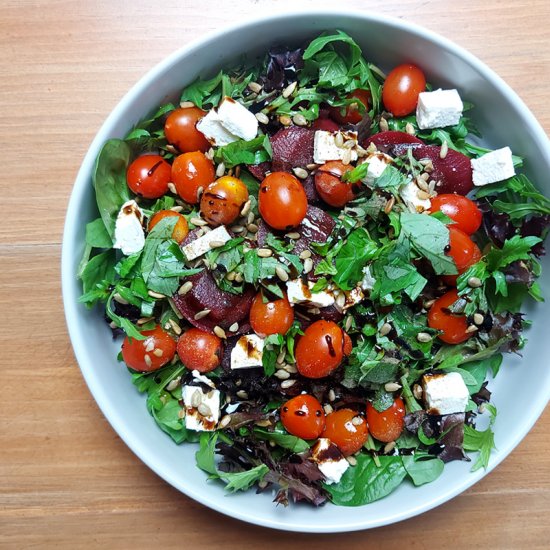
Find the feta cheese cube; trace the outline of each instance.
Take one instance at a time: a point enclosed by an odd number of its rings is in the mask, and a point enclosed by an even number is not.
[[[112,248],[120,249],[123,253],[128,256],[142,250],[145,242],[145,236],[142,224],[143,222],[143,212],[134,200],[130,200],[123,204],[117,216],[115,227],[115,241]]]
[[[197,382],[200,382],[206,385],[212,387],[210,388],[215,389],[215,385],[211,379],[203,375],[197,370],[193,370],[192,372],[193,380]]]
[[[357,144],[357,132],[331,132],[320,130],[316,130],[314,138],[314,162],[317,164],[323,164],[328,161],[335,160],[343,160],[351,150],[350,161],[356,161],[358,157],[356,150],[354,148]],[[346,148],[340,147],[336,144],[336,137],[339,133],[342,138],[342,143],[352,140],[355,142],[351,149]]]
[[[262,364],[264,341],[265,340],[255,334],[248,334],[240,337],[231,353],[230,365],[232,369],[236,369],[261,367],[263,363]]]
[[[392,157],[384,153],[377,152],[370,154],[366,156],[364,161],[368,163],[367,174],[362,180],[365,184],[369,185],[373,185],[376,179],[376,178],[380,177],[388,165],[390,165],[393,161]]]
[[[419,197],[418,194],[421,190],[414,181],[411,180],[399,189],[399,194],[411,212],[417,213],[421,213],[430,209],[431,205],[431,202],[429,198],[424,199]]]
[[[233,134],[224,127],[217,112],[212,108],[204,117],[200,119],[196,126],[196,128],[200,131],[213,146],[218,147],[228,145],[228,144],[239,140],[239,137]]]
[[[372,274],[371,267],[367,266],[363,268],[363,278],[361,282],[361,287],[363,291],[369,291],[373,289],[376,282],[376,280]]]
[[[189,262],[205,254],[211,250],[211,243],[216,242],[220,242],[227,243],[231,238],[231,236],[226,229],[225,226],[220,226],[209,232],[183,247],[182,250]]]
[[[326,438],[319,438],[316,444],[312,447],[310,460],[316,463],[319,469],[325,477],[328,485],[339,482],[341,478],[350,465],[336,445]]]
[[[469,396],[469,391],[460,374],[455,372],[443,374],[424,375],[422,379],[423,394],[428,414],[442,415],[465,412],[468,404]]]
[[[220,412],[220,391],[213,389],[206,393],[198,386],[187,385],[183,387],[182,396],[186,412],[185,419],[185,425],[187,429],[198,431],[214,431],[219,420]]]
[[[515,176],[515,169],[513,164],[512,151],[508,146],[500,149],[487,153],[479,158],[470,160],[473,171],[473,182],[475,186],[480,186],[501,181],[509,178]]]
[[[311,292],[311,288],[315,285],[310,280],[307,284],[301,279],[294,279],[296,280],[291,280],[286,283],[287,289],[287,295],[288,299],[291,304],[306,304],[313,307],[321,308],[331,306],[336,302],[333,294],[327,291]]]
[[[257,135],[258,131],[258,121],[254,114],[238,102],[229,97],[225,97],[217,108],[217,112],[222,125],[227,131],[247,141],[254,139]]]
[[[421,92],[419,95],[416,112],[417,121],[419,129],[431,129],[457,125],[463,113],[463,103],[456,89],[448,90],[439,89],[431,92]]]

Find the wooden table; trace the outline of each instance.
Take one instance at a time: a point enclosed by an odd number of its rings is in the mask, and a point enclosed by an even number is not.
[[[204,549],[287,548],[548,548],[550,505],[550,411],[546,412],[516,451],[484,480],[449,503],[412,520],[369,532],[319,536],[276,533],[216,514],[180,494],[143,465],[120,440],[98,410],[77,367],[66,331],[60,294],[60,246],[65,210],[75,175],[92,138],[111,109],[140,76],[170,52],[207,32],[247,16],[298,5],[331,6],[324,1],[212,0],[193,1],[3,0],[0,4],[0,120],[3,164],[0,237],[0,296],[2,347],[0,362],[0,547],[10,548],[43,547],[72,548],[99,546],[106,548],[195,547]],[[463,45],[491,66],[521,95],[546,130],[550,132],[550,53],[548,24],[550,9],[548,0],[499,0],[451,2],[416,0],[357,1],[338,2],[343,8],[367,8],[421,24]]]

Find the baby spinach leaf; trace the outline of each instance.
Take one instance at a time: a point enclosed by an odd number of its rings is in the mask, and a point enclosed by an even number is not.
[[[414,485],[419,486],[433,481],[439,477],[443,471],[444,467],[444,462],[438,458],[430,457],[430,455],[426,455],[426,458],[416,455],[406,455],[402,457],[403,464]]]
[[[112,239],[108,233],[104,224],[102,218],[98,218],[93,221],[88,223],[86,226],[86,242],[89,246],[97,248],[111,248],[113,243]]]
[[[195,454],[196,463],[199,468],[213,476],[218,477],[218,474],[215,461],[215,449],[218,438],[218,432],[211,433],[207,432],[200,433],[199,448]]]
[[[114,281],[115,275],[116,254],[114,250],[108,250],[93,257],[88,261],[80,275],[84,293],[89,292],[104,281],[111,283]]]

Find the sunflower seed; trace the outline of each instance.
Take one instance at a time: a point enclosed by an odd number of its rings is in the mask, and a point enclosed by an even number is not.
[[[123,298],[120,294],[116,293],[113,295],[113,299],[118,303],[122,305],[128,305],[129,303],[127,300]]]
[[[208,221],[207,223],[204,219],[197,217],[193,217],[190,219],[190,223],[196,226],[200,227],[208,225]]]
[[[297,86],[297,81],[295,81],[291,83],[283,90],[282,95],[285,99],[289,97],[296,90]]]
[[[339,132],[338,132],[335,137],[334,142],[336,146],[336,147],[341,148],[343,147],[343,143],[344,143],[342,134]]]
[[[258,225],[257,225],[253,223],[249,223],[246,227],[249,232],[253,233],[257,233],[259,229]]]
[[[274,374],[275,377],[281,380],[285,380],[289,378],[290,378],[290,373],[289,373],[283,369],[278,369]]]
[[[240,213],[241,216],[247,216],[250,211],[251,207],[251,200],[247,200],[243,206],[243,207]]]
[[[354,416],[351,421],[354,426],[358,426],[363,424],[363,422],[364,422],[362,418],[358,416]]]
[[[156,299],[162,299],[166,298],[166,295],[150,290],[149,289],[148,294],[149,296]]]
[[[380,336],[386,336],[392,329],[391,325],[390,324],[386,322],[381,327],[379,331]]]
[[[419,332],[416,337],[418,342],[425,343],[432,341],[432,337],[429,333],[423,332]]]
[[[237,274],[233,271],[231,271],[227,273],[225,277],[227,281],[234,281]]]
[[[225,165],[222,161],[217,167],[215,172],[217,177],[219,178],[222,177],[225,173]]]
[[[347,316],[344,325],[344,327],[346,331],[349,331],[352,325],[353,321],[353,317],[350,315],[351,316]]]
[[[195,107],[195,104],[191,101],[181,101],[179,105],[182,109]]]
[[[293,116],[293,121],[295,125],[300,126],[307,126],[308,122],[306,118],[300,113],[297,114]]]
[[[259,93],[262,89],[262,85],[254,81],[250,81],[247,86],[250,90],[255,93]]]
[[[415,134],[415,130],[413,125],[409,122],[407,122],[405,128],[405,132],[410,135],[414,136]]]
[[[286,350],[283,348],[277,357],[276,362],[277,364],[282,365],[284,362],[285,357],[286,353]]]
[[[193,392],[191,396],[190,403],[193,408],[197,408],[201,403],[202,399],[202,395],[201,391],[198,389]]]
[[[206,404],[201,402],[198,406],[198,413],[205,417],[209,417],[212,416],[212,412],[210,407]]]
[[[384,387],[387,392],[394,392],[399,390],[402,386],[399,384],[395,382],[387,382]]]
[[[155,318],[153,317],[145,317],[138,319],[137,324],[138,326],[143,325],[153,320]]]
[[[424,302],[423,306],[424,308],[424,309],[428,310],[434,304],[436,300],[434,299]]]
[[[384,212],[387,214],[389,214],[393,208],[393,207],[395,204],[395,198],[393,195],[389,200],[388,199],[384,208]]]
[[[312,163],[306,165],[306,169],[311,170],[316,170],[319,166],[318,164]]]
[[[206,157],[210,160],[212,160],[214,156],[215,152],[213,148],[211,147],[205,154]]]
[[[338,295],[336,299],[336,305],[339,309],[343,309],[346,303],[346,298],[345,294],[342,294],[342,293]]]
[[[442,143],[439,155],[440,158],[442,159],[446,158],[449,149],[448,144],[448,143],[446,140]]]
[[[268,124],[269,122],[269,117],[265,114],[261,112],[259,112],[255,115],[259,123],[264,124]]]
[[[352,149],[356,144],[356,140],[352,139],[348,140],[343,143],[343,148],[348,149]]]
[[[353,456],[349,456],[345,458],[352,467],[357,465],[357,459]]]
[[[368,146],[366,150],[367,153],[371,154],[376,152],[377,150],[377,145],[376,147],[375,143],[371,142]]]
[[[297,177],[300,179],[305,179],[309,176],[308,171],[300,167],[297,167],[293,169],[293,171],[296,177]]]
[[[384,446],[384,454],[388,454],[392,452],[395,449],[396,445],[395,441],[391,441]]]
[[[243,274],[241,273],[236,273],[234,281],[241,284],[244,280]]]
[[[323,408],[326,415],[327,415],[333,412],[334,409],[333,408],[330,404],[325,404]]]
[[[477,277],[470,277],[467,282],[469,287],[474,288],[478,288],[482,286],[482,281]]]
[[[312,254],[310,250],[306,249],[307,250],[304,250],[300,253],[299,258],[304,260],[310,258],[311,258]]]
[[[413,394],[416,399],[421,399],[422,397],[423,392],[422,388],[419,384],[415,384],[413,387]]]
[[[473,316],[473,320],[475,325],[482,325],[484,321],[484,317],[483,315],[479,313],[475,313]]]
[[[300,239],[301,238],[301,234],[298,232],[291,232],[286,234],[285,233],[285,237],[289,239],[296,240]]]
[[[175,206],[170,208],[170,210],[174,212],[179,213],[183,210],[183,207],[181,206]]]
[[[155,355],[157,357],[162,357],[163,355],[163,350],[158,348],[153,350],[153,355]]]
[[[379,121],[379,127],[380,131],[388,131],[389,129],[388,123],[386,119],[383,117],[381,117]]]
[[[281,115],[280,117],[279,115],[279,122],[284,126],[290,126],[292,122],[289,116],[285,115]]]
[[[277,276],[281,281],[285,282],[289,280],[289,276],[287,273],[282,267],[278,266],[275,268],[275,272]]]
[[[347,165],[349,165],[351,161],[351,151],[350,149],[346,149],[343,154],[341,160],[342,164]]]
[[[224,415],[219,422],[218,426],[221,430],[222,429],[226,427],[230,424],[231,420],[231,416],[229,415]]]
[[[287,364],[283,366],[284,370],[292,374],[294,374],[298,372],[296,366],[294,365]]]
[[[176,321],[172,319],[169,319],[170,326],[176,335],[180,335],[182,332],[182,330],[178,323],[176,323]]]
[[[247,392],[243,390],[240,390],[236,392],[236,396],[240,398],[241,399],[248,399],[248,394]]]
[[[311,258],[306,258],[304,261],[304,266],[303,270],[306,274],[310,272],[313,268],[313,262]]]
[[[185,418],[186,412],[187,411],[183,408],[178,411],[178,418],[181,419]]]
[[[468,333],[473,333],[478,331],[479,330],[477,326],[473,325],[470,325],[466,330],[465,332]]]
[[[146,345],[145,347],[145,351],[148,352],[149,352],[153,351],[155,344],[154,340],[149,340]]]
[[[177,194],[177,189],[174,183],[172,182],[168,182],[167,186],[169,190],[172,194]]]
[[[224,330],[224,329],[219,326],[215,326],[213,330],[214,334],[220,338],[224,339],[226,338],[226,334]]]
[[[201,311],[194,315],[194,320],[199,320],[205,317],[210,314],[211,310],[209,309],[205,309]]]
[[[178,293],[180,295],[184,295],[188,293],[192,288],[193,287],[193,283],[191,281],[187,281],[179,288]]]
[[[281,382],[280,387],[283,389],[287,389],[294,385],[296,382],[295,378],[291,380],[289,379]]]
[[[180,383],[181,379],[181,377],[177,377],[169,382],[170,383],[166,386],[166,390],[168,391],[172,391],[176,389]]]
[[[228,330],[231,332],[236,332],[239,328],[239,324],[236,322],[230,326]]]
[[[257,255],[262,258],[267,258],[272,256],[273,252],[271,249],[265,248],[260,248],[258,249],[257,250]]]
[[[430,198],[430,194],[427,192],[421,189],[420,188],[417,192],[417,197],[421,200],[426,200]]]
[[[332,402],[336,400],[336,395],[333,389],[330,389],[328,393],[328,400]]]
[[[232,232],[237,233],[242,233],[245,231],[245,227],[241,225],[235,225],[230,228]]]

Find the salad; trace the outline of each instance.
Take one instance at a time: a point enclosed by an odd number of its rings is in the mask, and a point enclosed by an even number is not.
[[[273,492],[275,502],[305,501],[312,504],[363,505],[388,495],[404,482],[419,486],[437,479],[449,460],[472,460],[472,470],[487,467],[494,444],[493,424],[498,420],[487,382],[499,372],[503,353],[520,353],[528,321],[520,310],[525,299],[543,300],[537,280],[550,218],[550,202],[520,170],[523,161],[504,145],[493,152],[479,145],[480,135],[467,114],[476,108],[455,89],[443,90],[427,82],[423,68],[405,62],[386,73],[366,59],[354,39],[341,31],[325,32],[300,48],[274,47],[262,59],[244,62],[184,88],[178,104],[168,103],[137,124],[125,138],[106,141],[97,159],[93,178],[99,217],[86,225],[86,247],[78,273],[83,287],[82,304],[102,307],[114,337],[124,336],[119,356],[157,425],[178,444],[197,443],[196,465],[231,492],[251,489]]]

